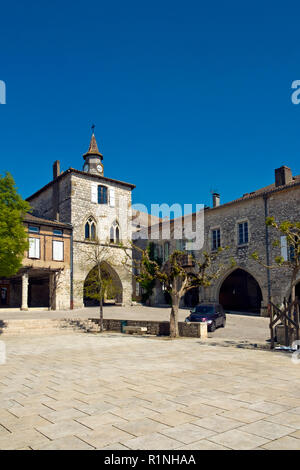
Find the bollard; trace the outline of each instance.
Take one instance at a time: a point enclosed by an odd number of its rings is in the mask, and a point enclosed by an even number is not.
[[[199,324],[200,334],[200,338],[202,339],[206,339],[208,336],[207,322],[202,322]]]

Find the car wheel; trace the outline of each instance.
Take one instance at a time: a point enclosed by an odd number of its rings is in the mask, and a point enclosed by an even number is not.
[[[216,323],[213,321],[210,326],[210,332],[214,332],[216,329]]]

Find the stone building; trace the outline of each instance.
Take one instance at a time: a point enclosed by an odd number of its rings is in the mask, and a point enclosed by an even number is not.
[[[0,307],[5,308],[20,308],[23,310],[28,310],[28,308],[70,308],[70,270],[71,248],[71,236],[72,230],[70,225],[64,223],[36,217],[30,214],[26,214],[24,221],[25,228],[28,234],[29,242],[29,249],[24,255],[22,263],[22,267],[18,273],[10,278],[0,280]]]
[[[251,258],[251,254],[256,251],[265,265],[275,265],[275,257],[282,255],[286,259],[290,255],[286,242],[285,237],[281,237],[279,247],[274,247],[273,242],[278,239],[278,234],[275,229],[267,227],[265,223],[266,217],[273,216],[278,223],[286,220],[299,221],[300,193],[300,176],[293,177],[291,171],[288,167],[284,166],[275,170],[274,182],[268,186],[244,195],[236,200],[221,205],[219,194],[213,194],[213,206],[204,208],[204,250],[212,252],[220,247],[230,247],[223,251],[219,259],[224,266],[222,273],[218,280],[208,289],[195,289],[187,293],[181,301],[181,306],[192,306],[202,300],[219,301],[227,310],[252,312],[266,314],[266,307],[270,297],[276,303],[281,303],[284,297],[288,298],[291,292],[289,275],[287,269],[277,268],[269,270]],[[174,240],[171,234],[171,239],[154,240],[156,255],[165,261],[174,249],[188,249],[188,240]],[[165,297],[160,287],[157,287],[151,300],[153,304],[159,304],[164,302]],[[296,295],[300,296],[300,277],[296,283]],[[194,258],[198,259],[202,251],[193,251]],[[237,266],[231,267],[233,258]],[[174,226],[174,219],[170,226]]]
[[[84,283],[95,265],[92,260],[96,246],[103,247],[103,266],[112,278],[117,287],[116,302],[125,305],[131,304],[132,298],[132,276],[131,267],[126,266],[124,249],[117,245],[121,242],[126,245],[131,237],[131,193],[135,186],[132,184],[105,177],[104,172],[103,157],[99,150],[93,133],[88,151],[83,157],[84,161],[83,170],[77,170],[72,168],[60,173],[60,165],[58,160],[53,164],[53,179],[27,199],[33,210],[33,216],[50,219],[58,223],[70,224],[73,229],[71,243],[70,278],[70,285],[65,290],[63,298],[59,303],[65,308],[79,308],[84,306]],[[131,250],[130,245],[127,251]]]

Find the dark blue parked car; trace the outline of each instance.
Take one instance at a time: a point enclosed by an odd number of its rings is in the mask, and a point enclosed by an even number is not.
[[[221,304],[215,303],[202,303],[195,307],[190,311],[190,315],[184,320],[187,322],[207,322],[208,327],[208,331],[213,332],[218,327],[225,327],[226,321],[226,315],[223,308]]]

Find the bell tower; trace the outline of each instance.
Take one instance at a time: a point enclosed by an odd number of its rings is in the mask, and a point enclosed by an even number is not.
[[[102,162],[103,158],[103,155],[99,152],[97,144],[94,133],[94,129],[95,127],[93,124],[92,129],[92,135],[88,151],[83,156],[85,162],[83,167],[83,171],[89,173],[98,174],[96,175],[103,176],[104,174],[104,167]]]

